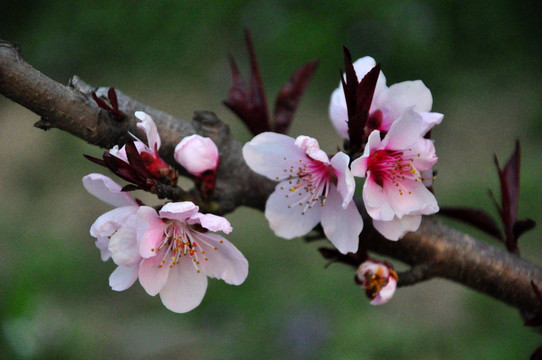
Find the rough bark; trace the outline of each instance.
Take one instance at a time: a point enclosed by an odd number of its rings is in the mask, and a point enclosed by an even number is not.
[[[92,144],[105,148],[124,143],[129,137],[129,132],[143,137],[136,127],[135,111],[141,110],[150,114],[156,122],[162,141],[160,156],[173,165],[173,148],[183,137],[195,133],[213,138],[219,149],[221,160],[218,172],[215,196],[212,200],[216,213],[225,214],[240,206],[246,206],[263,210],[268,196],[274,189],[275,183],[251,171],[244,162],[241,153],[242,144],[232,137],[227,126],[211,112],[196,112],[193,122],[183,121],[141,103],[117,91],[119,109],[127,115],[125,119],[119,120],[97,106],[90,95],[93,90],[101,97],[106,98],[107,88],[94,89],[74,76],[67,87],[47,77],[26,63],[15,46],[0,39],[0,93],[42,117],[35,125],[42,129],[57,128],[68,132]],[[386,241],[366,224],[362,239],[369,250],[400,260],[412,266],[413,271],[404,275],[400,281],[401,285],[409,285],[435,276],[450,279],[482,292],[519,309],[531,310],[539,305],[531,286],[531,281],[542,285],[542,268],[515,255],[489,245],[444,225],[435,217],[427,217],[417,232],[408,234],[398,242]]]

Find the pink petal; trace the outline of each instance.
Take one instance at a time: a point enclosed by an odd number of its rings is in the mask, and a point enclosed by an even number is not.
[[[164,257],[165,250],[161,250],[156,256],[142,260],[139,271],[139,280],[142,286],[149,295],[154,296],[161,291],[168,278],[170,271],[171,260],[168,258],[165,264],[162,264],[162,260]],[[180,265],[175,265],[174,268],[176,268]],[[162,267],[158,266],[162,265]]]
[[[394,277],[390,277],[387,285],[382,288],[378,293],[374,299],[370,302],[370,304],[375,305],[382,305],[390,301],[393,296],[395,292],[397,284],[397,282]]]
[[[198,274],[193,264],[189,261],[182,261],[171,269],[169,276],[160,293],[161,299],[166,308],[174,312],[183,313],[190,311],[200,304],[205,294],[207,286],[207,277],[201,272]]]
[[[351,171],[353,176],[360,177],[366,177],[368,162],[368,157],[370,156],[371,152],[380,147],[381,143],[380,136],[380,132],[377,130],[373,130],[369,136],[368,141],[364,149],[364,152],[362,156],[354,160],[351,165]]]
[[[420,115],[413,111],[412,108],[408,108],[402,115],[402,116],[393,123],[389,131],[382,141],[382,145],[387,149],[400,150],[408,149],[413,144],[421,138],[422,119]]]
[[[199,259],[199,267],[207,276],[224,280],[227,284],[238,285],[244,282],[248,274],[248,262],[241,252],[230,242],[217,234],[207,233],[198,234],[197,243],[205,253]]]
[[[363,187],[363,192],[362,194],[365,206],[368,213],[373,219],[378,220],[389,221],[394,218],[395,214],[382,187],[377,184],[374,180],[369,174],[368,178],[367,178]]]
[[[187,222],[190,224],[201,224],[201,226],[209,230],[214,231],[221,231],[228,234],[233,230],[229,222],[226,218],[212,214],[207,214],[197,213],[190,218]]]
[[[304,150],[296,146],[293,138],[285,135],[269,132],[265,132],[256,136],[243,147],[243,156],[247,164],[252,170],[273,180],[282,180],[290,176],[289,169],[297,169],[300,160],[306,159],[306,154]]]
[[[137,232],[137,238],[139,241],[139,251],[141,257],[148,258],[155,257],[158,246],[163,240],[165,230],[167,226],[158,215],[154,208],[143,206],[139,208],[137,215],[140,221],[138,222],[136,230]]]
[[[140,111],[136,111],[135,116],[142,122],[138,122],[137,127],[145,131],[149,148],[153,151],[160,148],[161,142],[160,137],[158,133],[157,128],[153,120],[149,115],[144,112]]]
[[[358,249],[359,241],[359,235],[363,228],[363,221],[354,202],[350,202],[344,210],[342,206],[342,199],[335,187],[331,187],[324,207],[323,208],[321,221],[324,232],[326,236],[337,249],[344,254],[351,252],[355,253]]]
[[[118,291],[122,291],[127,289],[132,286],[138,277],[139,268],[139,264],[130,267],[118,266],[109,277],[109,284],[112,290]]]
[[[404,155],[411,155],[413,158],[413,165],[418,171],[422,172],[431,169],[435,164],[438,160],[436,154],[434,145],[432,140],[421,138],[410,146],[408,150],[404,151]]]
[[[288,181],[283,181],[276,186],[275,191],[271,194],[266,203],[265,215],[269,222],[271,228],[277,236],[287,239],[305,235],[315,227],[320,221],[322,208],[319,202],[316,202],[312,208],[306,208],[306,204],[299,205],[296,197],[299,192],[292,192],[288,190],[289,186]]]
[[[101,174],[92,173],[82,178],[84,187],[88,192],[102,201],[116,207],[127,206],[131,205],[134,206],[138,204],[130,194],[130,193],[121,191],[122,187],[118,184],[108,177]]]
[[[218,164],[219,158],[218,150],[214,142],[210,138],[206,137],[205,138],[196,134],[183,138],[181,141],[175,148],[174,156],[176,161],[180,164],[190,173],[196,176],[200,176],[204,171],[211,170],[216,170]]]
[[[348,167],[350,159],[345,153],[341,152],[335,154],[331,160],[331,166],[335,169],[337,178],[337,189],[342,197],[343,198],[342,207],[346,208],[351,201],[353,197],[355,189],[355,181],[353,176],[351,172]]]
[[[421,215],[413,215],[411,216],[404,216],[400,219],[396,217],[391,221],[385,221],[373,220],[373,224],[376,230],[380,232],[384,237],[390,240],[398,240],[408,232],[412,231],[416,231],[421,223]]]
[[[168,203],[163,206],[159,212],[160,217],[173,220],[181,221],[181,222],[185,221],[189,218],[199,212],[199,207],[193,203],[189,201],[185,201],[183,202],[174,202]]]
[[[401,182],[401,186],[397,187],[392,184],[384,184],[384,193],[390,206],[393,210],[396,216],[400,218],[406,215],[428,215],[438,211],[438,207],[436,199],[433,194],[429,191],[421,181],[406,180]],[[382,221],[387,219],[378,219]],[[401,194],[399,191],[401,189]]]
[[[319,145],[317,140],[313,138],[307,136],[301,135],[296,138],[295,143],[296,146],[304,150],[309,157],[313,159],[321,162],[325,164],[329,164],[329,159],[326,153],[320,149]]]

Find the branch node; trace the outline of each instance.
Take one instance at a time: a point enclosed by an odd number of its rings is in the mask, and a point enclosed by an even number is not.
[[[426,263],[422,263],[416,265],[412,267],[408,270],[403,272],[398,272],[399,279],[398,284],[399,287],[413,285],[420,282],[427,280],[431,278],[430,269],[430,265]]]
[[[53,127],[53,126],[46,118],[42,117],[41,119],[34,124],[34,127],[38,128],[42,130],[46,131]]]

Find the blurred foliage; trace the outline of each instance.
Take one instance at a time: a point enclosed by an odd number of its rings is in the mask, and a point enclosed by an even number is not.
[[[243,27],[251,29],[270,103],[279,87],[295,68],[317,56],[322,61],[290,134],[315,135],[330,152],[341,143],[326,120],[329,96],[338,83],[344,43],[356,58],[369,54],[382,63],[389,84],[412,79],[423,79],[434,95],[434,111],[445,113],[445,121],[434,132],[439,158],[436,191],[440,204],[478,206],[492,210],[486,188],[499,189],[491,155],[496,152],[503,161],[510,155],[516,135],[522,140],[523,163],[520,217],[530,216],[541,223],[540,155],[542,139],[541,28],[542,3],[533,1],[295,1],[57,1],[0,1],[0,38],[19,43],[26,61],[63,84],[75,73],[96,86],[112,86],[166,111],[189,119],[192,111],[202,108],[218,112],[242,141],[250,136],[220,104],[230,85],[228,54],[233,55],[245,71],[248,59],[243,38]],[[114,264],[103,264],[88,232],[91,222],[109,208],[84,192],[79,179],[88,172],[101,171],[80,157],[82,153],[99,155],[100,151],[56,130],[45,134],[30,127],[36,116],[0,98],[0,151],[5,154],[0,171],[0,252],[4,255],[0,267],[0,358],[47,359],[133,358],[250,359],[526,359],[542,341],[539,335],[524,327],[516,310],[455,284],[439,279],[398,291],[395,300],[383,307],[373,308],[353,282],[353,270],[333,264],[328,268],[313,246],[298,240],[287,242],[273,237],[261,213],[243,208],[228,217],[236,229],[230,237],[250,261],[250,276],[240,288],[212,280],[202,306],[183,316],[166,311],[158,299],[147,296],[138,284],[123,293],[112,292],[106,283]],[[539,263],[541,228],[523,237],[520,248],[529,260]]]

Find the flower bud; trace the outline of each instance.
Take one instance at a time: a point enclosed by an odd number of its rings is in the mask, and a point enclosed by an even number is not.
[[[356,279],[366,291],[366,295],[373,301],[369,302],[373,305],[381,305],[387,303],[392,298],[396,288],[398,278],[397,274],[388,264],[372,260],[367,260],[361,264],[356,273]]]
[[[202,173],[210,170],[214,173],[218,165],[219,159],[218,149],[214,143],[210,138],[200,136],[195,134],[184,138],[176,147],[174,155],[176,161],[184,167],[187,171],[193,175],[200,177]]]

